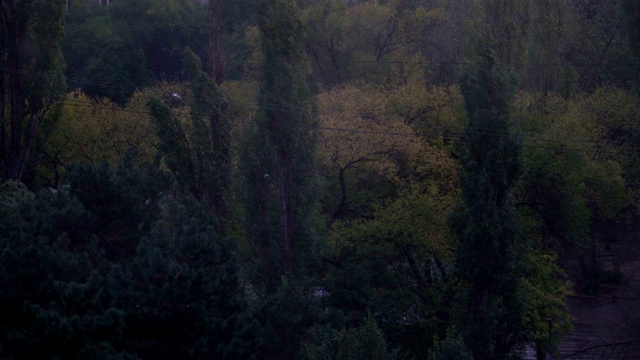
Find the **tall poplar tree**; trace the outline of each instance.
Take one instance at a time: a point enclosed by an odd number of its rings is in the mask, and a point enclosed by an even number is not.
[[[473,67],[467,70],[461,81],[461,86],[469,119],[460,144],[462,171],[459,179],[462,198],[450,217],[450,227],[458,245],[456,272],[461,282],[460,309],[461,327],[468,345],[476,360],[491,359],[504,359],[514,348],[525,340],[522,323],[525,312],[525,298],[521,290],[520,279],[523,275],[524,255],[520,252],[523,248],[520,221],[512,199],[513,190],[522,173],[521,147],[509,126],[509,110],[513,92],[511,77],[500,69],[492,52],[488,48],[480,52],[479,58]]]
[[[634,54],[636,59],[640,59],[640,2],[632,0],[622,0],[622,7],[625,14],[627,25],[629,45],[633,54]],[[635,83],[635,91],[640,92],[640,75],[636,70]]]
[[[301,266],[312,252],[313,240],[312,224],[315,199],[313,188],[314,178],[314,156],[317,139],[317,122],[314,103],[306,83],[308,68],[304,46],[305,32],[295,0],[259,0],[257,4],[264,59],[263,79],[255,125],[249,131],[243,163],[246,193],[247,233],[259,250],[259,267],[266,285],[272,291],[276,289],[282,276],[301,272]]]
[[[214,1],[210,1],[208,8],[209,36],[210,75],[216,84],[220,85],[222,81],[224,73],[225,53],[224,43],[223,39],[224,35],[225,20],[224,15],[224,8],[221,0],[216,0]]]
[[[209,212],[216,216],[220,223],[222,234],[226,233],[228,224],[230,181],[230,136],[231,126],[226,115],[227,103],[213,79],[204,71],[199,57],[188,48],[184,52],[185,69],[191,78],[190,122],[187,127],[174,115],[169,107],[156,98],[150,100],[148,104],[152,115],[155,119],[160,140],[160,151],[164,153],[167,166],[173,171],[181,185],[195,197],[202,202]]]
[[[64,65],[59,43],[63,35],[65,2],[61,0],[3,0],[0,4],[0,178],[22,180],[30,170],[35,168],[39,144],[46,139],[47,127],[51,125],[52,116],[47,117],[46,111],[54,104],[65,88],[62,69]]]

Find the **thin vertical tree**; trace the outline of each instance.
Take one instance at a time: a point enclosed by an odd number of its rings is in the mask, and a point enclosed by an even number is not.
[[[59,43],[64,33],[64,22],[65,2],[60,0],[3,0],[0,4],[0,177],[6,179],[24,180],[25,176],[37,167],[39,149],[45,140],[56,117],[47,111],[53,107],[65,89],[63,70],[64,64]]]
[[[525,340],[522,323],[525,312],[525,296],[520,285],[520,279],[524,273],[525,257],[522,253],[524,246],[519,217],[512,200],[513,189],[522,174],[521,145],[509,126],[509,112],[513,91],[513,78],[500,68],[492,51],[488,47],[481,51],[475,65],[467,70],[461,81],[461,87],[469,119],[459,149],[463,171],[460,176],[461,198],[449,219],[450,228],[458,245],[456,272],[463,289],[460,294],[460,326],[465,335],[465,340],[477,360],[506,358],[514,348]]]
[[[317,120],[314,103],[306,83],[308,68],[304,45],[305,30],[299,16],[296,2],[292,0],[259,0],[257,4],[259,29],[261,33],[264,58],[263,76],[258,109],[254,124],[246,138],[246,148],[243,162],[246,191],[247,234],[255,242],[260,254],[260,270],[268,287],[275,291],[282,276],[299,272],[301,265],[312,251],[313,241],[312,223],[315,200],[313,187],[314,179],[314,162],[317,137]]]
[[[226,114],[227,104],[218,87],[210,76],[202,70],[202,65],[198,56],[187,47],[184,58],[185,69],[191,78],[190,126],[186,126],[174,115],[169,107],[157,99],[151,99],[149,103],[150,111],[156,122],[158,135],[160,139],[160,150],[165,156],[165,162],[176,176],[181,185],[202,203],[219,221],[221,234],[226,235],[229,219],[230,173],[231,146],[230,141],[231,126]]]
[[[622,0],[622,8],[626,18],[629,44],[630,48],[636,59],[640,60],[640,2],[633,0]],[[640,72],[636,71],[636,74],[634,83],[636,92],[640,92]]]
[[[209,46],[210,68],[210,75],[215,83],[219,86],[222,82],[224,73],[225,58],[224,35],[225,24],[222,0],[210,0],[208,10],[209,34]]]

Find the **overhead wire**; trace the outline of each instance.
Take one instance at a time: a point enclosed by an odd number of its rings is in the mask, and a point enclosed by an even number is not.
[[[566,147],[566,145],[587,142],[583,139],[579,140],[561,140],[545,139],[529,137],[519,137],[521,148],[542,149],[567,152],[570,151],[590,153],[598,153],[607,155],[625,153],[625,151],[608,150],[604,151],[597,148]],[[313,129],[331,132],[347,132],[361,134],[373,134],[393,136],[420,137],[421,135],[416,132],[406,132],[375,130],[370,130],[354,128],[318,126]],[[66,99],[61,102],[66,105],[86,107],[135,114],[139,114],[151,116],[150,112],[146,111],[138,111],[125,109],[117,105],[107,107],[101,104],[93,103],[89,101]],[[458,132],[447,136],[442,135],[438,136],[431,135],[426,137],[426,140],[437,140],[454,139],[460,142],[465,142],[467,141],[462,134],[462,130],[457,129]],[[493,132],[483,131],[477,131],[478,134],[487,136],[491,138],[496,138],[503,139],[515,135],[517,140],[517,134],[501,134]],[[593,139],[588,141],[595,146],[604,145],[608,145],[607,141]],[[233,117],[228,117],[229,119],[245,123],[255,123],[254,121]],[[533,142],[558,144],[560,146],[538,145],[529,142]],[[417,131],[424,130],[428,130],[435,127],[431,126],[427,128],[416,128]],[[627,142],[619,142],[618,145],[625,145]],[[452,130],[448,128],[444,130]]]
[[[577,143],[583,143],[599,145],[609,143],[602,140],[590,139],[566,139],[562,140],[550,139],[546,139],[529,136],[522,136],[520,140],[524,141],[521,146],[529,148],[550,149],[558,149],[558,147],[536,145],[525,143],[527,141],[531,142],[552,143],[562,145]],[[67,105],[106,109],[110,111],[116,111],[135,114],[152,115],[147,111],[138,111],[125,109],[115,104],[112,106],[108,106],[91,101],[87,101],[74,99],[65,99],[61,102]],[[346,132],[365,134],[375,134],[395,136],[417,136],[416,132],[396,132],[390,131],[335,127],[328,127],[318,126],[317,129],[323,131]],[[484,128],[478,128],[479,134],[497,138],[504,138],[512,135],[508,133],[500,132],[494,129]],[[597,152],[597,149],[592,149],[569,147],[564,146],[562,150],[567,151]],[[446,138],[457,138],[460,142],[463,129],[457,128],[457,133],[448,135]],[[288,111],[286,108],[273,106],[268,109],[280,111]],[[417,128],[416,130],[427,130],[438,126],[428,126],[430,127]],[[436,137],[432,136],[428,140],[444,139],[445,136]],[[453,130],[450,128],[444,128],[440,127],[444,130]],[[252,111],[259,110],[257,105]],[[624,145],[624,141],[618,143]],[[233,120],[243,120],[237,118]],[[523,132],[517,132],[522,134]]]
[[[551,139],[545,139],[529,136],[521,136],[523,141],[550,143],[556,143],[561,145],[574,143],[593,144],[599,145],[612,142],[606,142],[602,140],[590,139],[565,139],[561,140]],[[319,130],[327,131],[346,132],[352,132],[366,134],[383,134],[397,136],[414,136],[417,134],[410,132],[395,132],[333,127],[318,127]],[[130,90],[137,90],[138,88],[130,86],[70,77],[64,76],[65,81],[73,83],[91,85],[109,88],[118,88]],[[15,69],[0,66],[0,71],[4,72],[36,77],[49,78],[55,76],[45,72],[38,72]],[[100,105],[93,101],[86,101],[68,98],[60,101],[67,105],[90,107],[94,108],[98,107],[107,108],[105,105]],[[347,62],[374,63],[395,63],[432,65],[437,63],[418,62],[414,61],[379,61],[356,60]],[[504,133],[500,134],[496,129],[480,128],[482,135],[497,137],[504,137],[508,135]],[[115,104],[108,110],[140,114],[150,115],[149,112],[139,111],[135,111],[124,109]],[[577,64],[581,66],[599,66],[603,67],[616,66],[636,66],[640,67],[640,64]],[[581,151],[585,152],[594,151],[598,151],[596,149],[574,148],[565,148],[562,150],[569,151]],[[275,106],[268,107],[268,109],[279,111],[290,111],[279,104],[270,104]],[[522,146],[526,147],[548,149],[555,149],[555,147],[534,145],[523,143]],[[443,65],[463,65],[466,63],[452,62],[442,62]],[[449,135],[452,138],[460,138],[460,133],[463,129],[457,129],[458,133]],[[258,110],[258,106],[250,110]],[[624,141],[616,143],[624,145]]]

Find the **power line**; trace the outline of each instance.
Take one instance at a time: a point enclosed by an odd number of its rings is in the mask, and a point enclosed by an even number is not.
[[[318,130],[341,132],[350,132],[366,134],[382,134],[396,136],[417,136],[417,134],[410,132],[396,132],[330,127],[319,127]],[[107,107],[103,105],[99,105],[92,101],[83,101],[75,99],[66,99],[61,102],[70,105],[107,109],[111,111],[117,111],[138,114],[150,115],[149,112],[127,110],[120,108],[116,105],[113,107]],[[521,139],[525,141],[562,144],[579,143],[589,143],[599,145],[610,143],[602,140],[589,139],[575,140],[562,140],[542,139],[529,136]],[[136,90],[137,88],[129,86],[115,84],[67,77],[63,77],[69,82],[72,82],[100,86]],[[0,67],[0,71],[29,76],[50,78],[55,76],[47,73],[13,69],[5,67]],[[500,134],[494,129],[483,128],[481,134],[496,137],[503,137],[508,135],[504,133]],[[271,104],[270,110],[283,111],[291,111],[280,104]],[[379,63],[401,63],[428,64],[423,62],[393,61]],[[573,148],[565,148],[565,150],[582,151],[598,151],[596,150]],[[554,148],[522,144],[523,147],[546,148],[554,149]],[[451,134],[452,139],[461,136],[458,134]],[[416,130],[429,130],[429,127],[424,127]],[[447,64],[459,65],[463,63],[456,63],[452,62]],[[613,142],[619,144],[624,145],[624,142]],[[360,62],[376,62],[374,61],[357,61]],[[462,129],[455,129],[460,133]],[[256,108],[251,110],[258,110],[257,105]],[[594,64],[584,64],[587,65],[596,65]]]
[[[583,148],[562,146],[563,145],[575,143],[585,143],[585,140],[556,140],[522,137],[522,141],[555,143],[561,146],[548,146],[525,143],[520,144],[523,148],[540,149],[559,151],[591,152],[610,155],[615,154],[628,153],[624,151],[608,150],[604,151],[596,148]],[[420,138],[420,134],[413,132],[399,132],[379,130],[368,130],[353,128],[319,126],[314,129],[327,132],[346,132],[362,134],[374,134],[404,137],[411,137]],[[124,109],[118,106],[110,107],[97,104],[90,104],[85,101],[72,101],[66,100],[61,103],[66,105],[106,109],[110,111],[116,111],[135,114],[152,115],[147,111],[135,111]],[[461,142],[467,142],[460,132],[446,136],[429,136],[425,140],[437,140],[454,139]],[[488,136],[494,138],[505,138],[507,135],[492,132],[480,131],[479,134]],[[588,141],[596,146],[603,145],[608,145],[607,141],[594,139]],[[256,123],[253,121],[239,118],[229,117],[230,119],[239,121],[245,124],[250,123]],[[617,142],[618,145],[623,145],[628,142]]]
[[[349,63],[381,64],[403,64],[422,65],[427,66],[431,65],[444,66],[456,65],[459,66],[468,65],[472,65],[472,62],[444,62],[440,61],[436,62],[426,61],[414,61],[392,60],[387,61],[365,60],[344,60],[344,62]],[[560,66],[568,64],[575,67],[600,67],[604,68],[611,67],[640,67],[640,64],[605,64],[589,63],[575,64],[570,62],[568,63],[542,63],[538,65],[553,66]]]

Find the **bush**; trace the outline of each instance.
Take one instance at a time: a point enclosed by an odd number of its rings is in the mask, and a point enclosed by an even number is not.
[[[473,357],[471,353],[466,347],[461,337],[453,331],[449,330],[447,334],[446,338],[441,341],[436,341],[436,343],[429,359],[432,360],[473,360]]]

